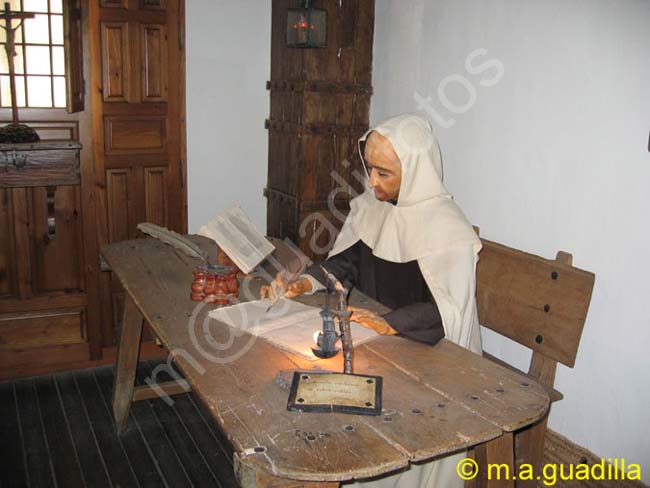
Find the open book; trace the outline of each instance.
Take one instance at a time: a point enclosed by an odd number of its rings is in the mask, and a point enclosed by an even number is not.
[[[210,317],[235,328],[243,330],[251,334],[265,339],[277,347],[292,353],[297,354],[308,360],[313,361],[318,359],[313,353],[311,349],[315,344],[315,337],[322,329],[322,318],[320,314],[320,308],[310,306],[285,298],[281,298],[267,314],[266,310],[271,302],[267,299],[247,302],[216,309],[209,313]],[[357,346],[379,336],[375,331],[362,326],[352,321],[350,325],[353,344]],[[342,347],[339,340],[337,347]]]
[[[198,234],[211,239],[215,241],[223,252],[231,259],[242,272],[248,274],[271,253],[276,249],[254,225],[239,206],[234,206],[217,215],[199,229]]]

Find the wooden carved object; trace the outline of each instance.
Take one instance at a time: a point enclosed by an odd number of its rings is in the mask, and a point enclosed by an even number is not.
[[[220,305],[226,305],[233,302],[238,298],[239,286],[237,279],[237,275],[238,269],[234,266],[206,266],[200,265],[193,270],[194,280],[191,286],[191,299],[195,301],[203,301],[207,303],[212,303]]]

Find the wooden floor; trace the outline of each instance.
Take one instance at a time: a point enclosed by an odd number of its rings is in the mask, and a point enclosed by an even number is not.
[[[198,398],[192,394],[176,396],[174,405],[170,407],[161,399],[143,401],[133,404],[127,430],[120,436],[116,435],[110,407],[114,368],[108,367],[51,375],[0,383],[0,487],[112,487],[238,487],[232,465],[232,448]],[[142,383],[159,360],[141,363],[138,372],[138,382]]]

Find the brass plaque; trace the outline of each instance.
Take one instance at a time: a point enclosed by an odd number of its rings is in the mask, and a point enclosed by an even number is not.
[[[293,378],[289,399],[287,406],[288,410],[308,412],[336,412],[367,415],[381,415],[382,378],[378,376],[322,372],[295,372]]]

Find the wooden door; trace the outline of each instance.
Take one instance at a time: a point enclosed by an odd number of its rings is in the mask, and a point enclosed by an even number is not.
[[[60,145],[77,145],[78,169],[75,181],[58,181],[32,174],[22,183],[7,179],[7,150],[0,157],[0,379],[81,367],[110,356],[106,348],[114,345],[121,317],[123,293],[107,273],[100,270],[99,251],[104,244],[137,237],[136,224],[146,220],[186,233],[184,90],[184,0],[64,0],[70,16],[65,18],[65,41],[72,54],[66,57],[66,76],[70,114],[60,106],[49,108],[19,108],[20,120],[34,127],[47,147],[56,151]],[[0,108],[0,126],[11,120],[11,108]],[[0,80],[7,77],[0,68]]]
[[[95,154],[95,168],[100,205],[98,211],[97,234],[100,245],[138,237],[137,223],[148,221],[181,232],[186,232],[184,121],[184,57],[183,38],[184,0],[98,0],[90,8],[93,131]],[[105,273],[100,279],[103,325],[102,329],[103,345],[110,346],[118,339],[123,307],[124,293],[117,281]]]
[[[43,105],[27,103],[25,96],[25,78],[34,73],[24,59],[18,58],[19,114],[21,122],[33,126],[42,141],[33,145],[3,146],[0,156],[0,379],[11,377],[37,374],[66,365],[74,366],[101,356],[96,257],[97,253],[91,206],[92,170],[92,144],[89,108],[83,97],[89,95],[82,82],[88,73],[80,54],[88,51],[86,26],[88,9],[76,0],[65,0],[63,10],[60,2],[32,2],[29,6],[37,11],[36,23],[51,15],[44,25],[52,27],[46,32],[51,42],[37,47],[49,51],[56,62],[55,50],[63,49],[63,34],[56,35],[55,25],[65,25],[65,48],[73,47],[74,57],[66,56],[65,78],[80,81],[71,84],[68,99],[75,113],[70,113],[58,102]],[[3,90],[0,126],[11,121],[12,115]],[[24,36],[28,28],[23,24],[18,35],[18,43],[33,42],[32,34]],[[21,168],[10,165],[17,154],[25,155],[27,164]],[[28,97],[42,98],[43,92],[30,86]],[[57,69],[49,71],[57,81],[66,81]],[[3,65],[0,76],[5,83],[7,77]],[[24,44],[18,50],[24,54]],[[60,55],[57,64],[61,66]]]

